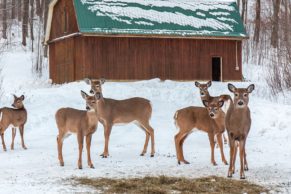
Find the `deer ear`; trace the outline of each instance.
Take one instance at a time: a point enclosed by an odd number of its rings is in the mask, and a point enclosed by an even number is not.
[[[100,80],[101,84],[104,84],[106,80],[104,79],[106,78],[101,78]]]
[[[208,101],[204,100],[202,101],[204,106],[207,107],[208,107],[209,103]]]
[[[195,82],[195,86],[198,87],[200,86],[200,83],[196,81]]]
[[[211,87],[212,83],[212,81],[208,81],[207,83],[207,87]]]
[[[255,88],[255,85],[254,84],[250,84],[252,85],[248,86],[247,91],[249,92],[247,93],[251,93]]]
[[[20,98],[22,101],[25,99],[24,95],[21,95]]]
[[[222,107],[224,104],[224,100],[223,102],[222,100],[218,102],[219,107]]]
[[[233,93],[235,92],[236,88],[233,84],[229,83],[228,86],[229,91]]]
[[[16,98],[18,97],[14,94],[12,94],[15,100]]]
[[[88,96],[88,94],[87,94],[83,91],[81,89],[81,96],[84,97],[82,98],[86,100]]]
[[[89,78],[85,78],[84,80],[86,84],[91,85],[91,80]]]

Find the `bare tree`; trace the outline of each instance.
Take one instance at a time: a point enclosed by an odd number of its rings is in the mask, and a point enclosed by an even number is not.
[[[259,43],[260,38],[260,34],[261,28],[260,30],[261,20],[261,0],[256,0],[256,12],[255,25],[254,40],[257,46],[258,42]]]
[[[29,0],[23,0],[23,12],[22,27],[22,45],[26,46],[27,45],[26,40],[26,39],[28,35],[28,23],[29,7]]]
[[[34,27],[33,23],[34,15],[34,0],[30,0],[30,23],[29,21],[30,25],[30,34],[32,49],[31,47],[32,51],[33,53],[34,51],[34,31],[33,27]]]
[[[279,36],[278,38],[279,22],[279,15],[281,0],[273,0],[273,12],[272,27],[271,40],[271,44],[273,48],[277,48],[278,46],[278,40]]]
[[[16,1],[17,3],[17,10],[18,20],[19,22],[22,21],[22,0],[18,0]]]
[[[15,0],[11,0],[11,19],[15,19],[16,17],[16,4]]]
[[[2,35],[3,39],[7,39],[7,0],[3,0],[3,2],[2,7],[3,11],[2,26],[3,24],[2,29]]]

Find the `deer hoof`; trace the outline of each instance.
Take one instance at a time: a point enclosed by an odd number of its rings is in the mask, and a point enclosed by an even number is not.
[[[78,166],[79,169],[82,169],[82,166]]]
[[[181,163],[178,159],[178,165],[181,165]]]
[[[154,154],[151,154],[150,157],[154,157]]]
[[[247,166],[243,169],[246,171],[248,171],[249,170]]]
[[[245,179],[245,176],[241,176],[240,179]]]
[[[89,165],[90,168],[93,169],[95,168],[93,164]]]
[[[64,162],[60,162],[60,166],[64,167],[62,166],[64,166]]]
[[[27,147],[25,146],[22,147],[24,148],[22,149],[27,150]]]
[[[216,162],[212,162],[213,166],[217,166],[217,163]]]
[[[228,165],[228,162],[226,161],[223,162],[225,163],[223,164]]]
[[[140,156],[144,156],[144,153],[141,153]]]

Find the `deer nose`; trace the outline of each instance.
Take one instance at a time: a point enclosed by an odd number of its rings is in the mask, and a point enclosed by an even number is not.
[[[11,106],[14,107],[15,107],[13,103]]]
[[[91,109],[87,106],[86,105],[86,110],[90,110]]]
[[[205,96],[204,92],[201,92],[202,97],[204,94]]]
[[[93,94],[94,94],[94,92],[91,88],[90,93]]]
[[[240,102],[239,100],[238,105],[242,106],[244,104],[241,100]]]
[[[213,118],[215,116],[214,113],[210,113],[210,117]]]

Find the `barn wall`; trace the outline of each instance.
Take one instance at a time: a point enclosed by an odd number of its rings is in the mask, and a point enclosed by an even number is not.
[[[73,4],[73,0],[66,0],[64,1],[58,1],[56,5],[54,6],[52,23],[51,28],[50,36],[50,40],[70,34],[79,31],[74,8]],[[67,23],[67,29],[65,32],[65,25],[64,27],[65,21],[66,20],[67,20],[66,25]],[[64,13],[66,9],[67,16],[65,19]]]
[[[230,40],[209,40],[187,39],[128,38],[96,37],[75,37],[50,44],[50,51],[54,50],[53,54],[50,55],[51,77],[55,83],[60,83],[83,79],[85,77],[97,78],[102,77],[115,80],[139,80],[156,78],[178,80],[211,80],[212,76],[212,56],[218,56],[222,57],[222,63],[223,80],[241,80],[242,76],[241,71],[241,41],[238,42],[238,62],[240,70],[235,72],[236,56],[235,50],[236,46],[236,41]]]

